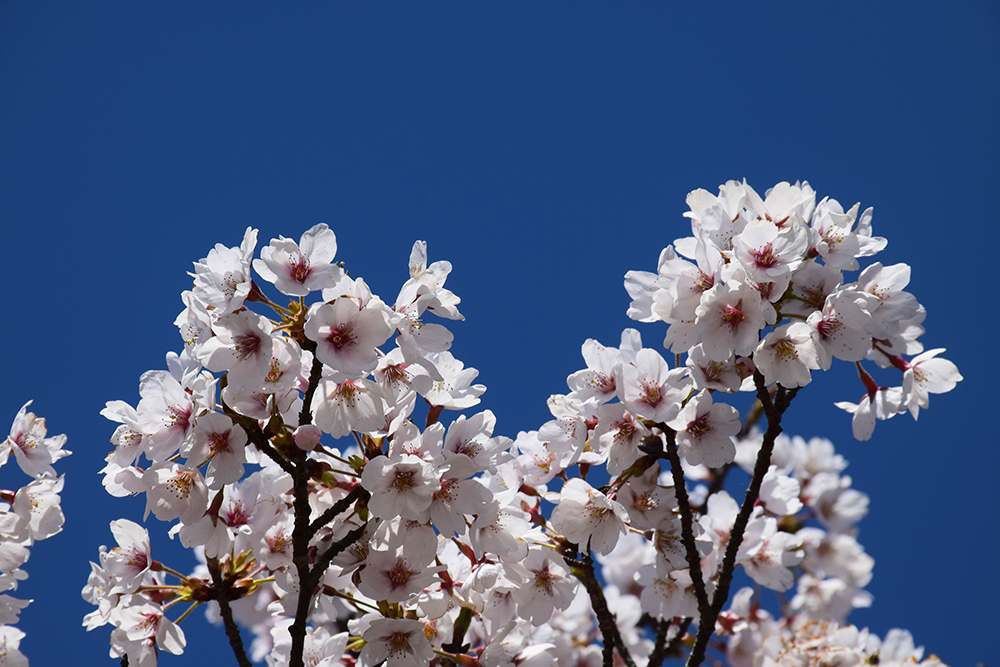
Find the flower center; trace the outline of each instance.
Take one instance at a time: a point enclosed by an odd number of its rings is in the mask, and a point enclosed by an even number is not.
[[[235,348],[240,360],[245,360],[256,354],[261,345],[261,340],[259,336],[251,334],[239,335],[234,337]]]
[[[312,269],[309,265],[308,260],[300,254],[296,262],[296,263],[290,266],[291,272],[291,277],[295,282],[304,283],[311,273]]]
[[[327,341],[333,345],[334,349],[338,351],[347,346],[353,344],[356,338],[346,325],[341,325],[335,328],[332,328],[327,337]]]
[[[688,424],[686,430],[689,435],[697,439],[700,439],[710,432],[711,428],[709,414],[705,413]]]
[[[661,403],[663,399],[662,390],[660,386],[651,384],[647,382],[643,382],[642,389],[643,394],[640,400],[651,407],[655,407]]]
[[[752,254],[755,266],[760,269],[768,269],[778,265],[780,261],[777,255],[775,254],[771,243],[767,243],[762,247],[751,252]]]
[[[723,312],[722,319],[724,324],[728,325],[731,330],[735,331],[746,318],[741,309],[741,302],[734,306],[726,306]]]

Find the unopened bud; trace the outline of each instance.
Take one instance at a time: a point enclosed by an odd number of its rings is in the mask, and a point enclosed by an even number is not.
[[[296,444],[299,448],[305,451],[311,451],[318,445],[322,435],[322,431],[314,425],[300,425],[293,433],[293,437]]]

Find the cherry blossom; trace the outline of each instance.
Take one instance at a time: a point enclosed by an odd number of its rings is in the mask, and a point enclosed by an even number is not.
[[[584,480],[574,477],[564,485],[559,494],[559,502],[553,511],[550,520],[554,528],[562,533],[566,538],[582,547],[591,549],[601,554],[608,554],[613,550],[620,536],[627,532],[628,513],[623,506],[592,487]]]
[[[335,286],[341,275],[341,267],[331,264],[337,252],[337,243],[335,234],[326,224],[320,223],[303,233],[297,245],[293,240],[282,237],[271,241],[269,245],[261,249],[261,258],[253,261],[253,267],[261,277],[273,284],[281,293],[293,296],[306,296],[311,292]]]
[[[248,659],[276,665],[459,665],[641,664],[673,647],[700,664],[709,645],[733,667],[792,665],[796,659],[867,660],[881,647],[886,664],[916,662],[923,654],[906,634],[890,633],[884,642],[845,623],[852,610],[870,605],[873,562],[856,538],[869,501],[843,473],[846,462],[829,441],[777,435],[799,389],[813,391],[818,375],[840,361],[855,363],[864,391],[859,403],[844,403],[858,440],[871,437],[875,421],[928,407],[929,394],[950,391],[963,378],[939,348],[923,353],[925,311],[908,292],[909,266],[860,263],[887,246],[873,231],[871,210],[823,199],[806,182],[780,183],[760,197],[746,182],[729,181],[714,195],[698,189],[687,196],[689,234],[660,249],[655,272],[629,271],[625,278],[629,316],[657,328],[674,361],[643,345],[638,329],[625,329],[617,349],[587,338],[582,348],[585,368],[567,374],[568,392],[547,399],[551,418],[511,440],[493,411],[454,415],[484,401],[477,371],[452,354],[453,333],[436,318],[461,319],[458,297],[444,286],[453,264],[428,260],[426,242],[414,242],[393,306],[335,263],[337,238],[326,224],[314,225],[297,242],[280,236],[253,258],[257,232],[249,228],[239,248],[217,245],[196,267],[178,319],[184,351],[167,356],[167,369],[141,375],[138,404],[112,400],[101,413],[116,424],[103,482],[113,496],[145,495],[146,506],[201,562],[190,576],[152,559],[147,529],[124,519],[111,524],[117,546],[99,553],[82,594],[95,608],[82,622],[89,629],[111,624],[111,655],[154,666],[159,653],[183,651],[180,603],[214,601],[208,618],[253,636]],[[65,438],[48,438],[42,421],[22,409],[0,455],[0,466],[13,454],[34,480],[0,495],[0,623],[14,622],[25,602],[11,598],[34,543],[62,529],[61,479],[54,471]],[[726,598],[737,567],[758,585]],[[757,400],[743,417],[728,401],[742,391]],[[751,477],[745,503],[731,496],[743,474]],[[865,367],[900,378],[883,387]],[[264,291],[274,290],[297,299],[278,306]],[[2,634],[17,661],[19,634]]]

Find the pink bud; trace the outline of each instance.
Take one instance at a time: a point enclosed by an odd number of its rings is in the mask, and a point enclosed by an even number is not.
[[[294,441],[299,448],[305,451],[309,451],[313,449],[318,445],[322,435],[322,431],[317,426],[309,424],[300,426],[293,432]]]

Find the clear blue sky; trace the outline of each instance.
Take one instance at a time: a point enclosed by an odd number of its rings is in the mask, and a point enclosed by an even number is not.
[[[85,634],[79,620],[91,609],[79,596],[99,544],[112,542],[107,522],[120,516],[141,518],[141,502],[106,497],[98,476],[114,425],[97,415],[107,399],[138,400],[137,378],[182,344],[173,324],[192,264],[218,242],[236,246],[248,224],[261,229],[261,243],[326,222],[338,233],[340,260],[387,299],[395,298],[414,239],[427,239],[431,257],[454,263],[449,286],[464,300],[453,351],[489,386],[482,405],[498,413],[498,430],[512,436],[545,422],[547,395],[565,392],[565,377],[582,366],[579,347],[590,336],[614,345],[628,321],[622,278],[627,269],[654,270],[659,249],[685,232],[685,194],[744,176],[759,192],[782,180],[807,179],[822,195],[875,208],[875,232],[890,239],[881,261],[913,265],[911,289],[928,309],[926,347],[945,347],[966,378],[956,392],[933,400],[916,425],[907,415],[879,425],[871,442],[853,442],[848,416],[831,405],[860,395],[850,368],[819,379],[802,392],[788,424],[791,433],[831,436],[848,461],[855,486],[872,497],[859,539],[875,560],[874,607],[851,618],[878,633],[901,626],[953,667],[997,660],[996,645],[983,631],[996,619],[998,523],[995,365],[987,353],[1000,323],[993,301],[996,260],[981,248],[997,242],[996,165],[1000,150],[1000,10],[996,2],[691,3],[690,9],[654,2],[359,3],[331,2],[0,2],[0,223],[4,244],[4,380],[0,388],[0,419],[6,425],[29,397],[54,432],[69,434],[64,533],[35,547],[19,596],[37,600],[22,614],[23,648],[36,666],[69,659],[105,665],[108,628]],[[190,655],[163,665],[232,661],[222,631],[197,632],[201,617],[186,620]],[[183,568],[189,564],[151,517],[155,556]],[[0,486],[20,485],[17,469],[6,466]],[[661,340],[663,328],[642,327],[647,345]]]

